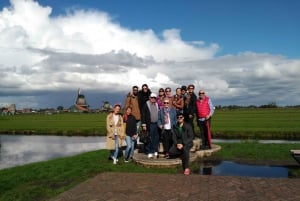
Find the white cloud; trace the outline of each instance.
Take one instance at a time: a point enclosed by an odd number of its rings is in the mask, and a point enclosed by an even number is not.
[[[236,55],[227,55],[220,57],[215,56],[220,49],[218,44],[207,44],[203,41],[184,41],[181,37],[180,32],[177,28],[163,30],[162,33],[156,33],[152,30],[131,30],[120,25],[108,13],[94,10],[72,10],[66,15],[51,17],[52,8],[42,6],[31,0],[11,0],[11,7],[4,8],[0,13],[0,102],[14,102],[19,107],[44,107],[50,104],[47,94],[75,91],[80,87],[87,93],[91,90],[94,94],[109,93],[124,94],[134,85],[140,86],[145,82],[156,92],[158,88],[170,86],[174,91],[177,86],[192,84],[196,84],[196,91],[203,87],[217,104],[263,104],[273,101],[283,104],[299,104],[300,89],[294,86],[299,86],[300,60],[294,59],[288,59],[282,56],[249,52],[240,53]],[[290,91],[289,99],[285,99],[279,95]],[[92,102],[100,105],[100,101],[90,98]],[[122,99],[123,97],[117,95],[115,99]],[[61,103],[51,103],[56,106]]]

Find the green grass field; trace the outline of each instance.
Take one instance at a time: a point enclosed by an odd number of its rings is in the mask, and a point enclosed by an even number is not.
[[[214,138],[259,139],[300,139],[300,108],[263,108],[261,109],[222,109],[216,110],[212,120],[212,132]],[[99,113],[95,114],[83,113],[65,113],[63,114],[54,114],[50,115],[42,114],[27,114],[11,116],[0,116],[0,133],[17,134],[37,134],[60,135],[76,135],[91,136],[93,135],[102,136],[106,135],[105,121],[107,113]],[[196,125],[196,133],[200,133],[198,128]]]

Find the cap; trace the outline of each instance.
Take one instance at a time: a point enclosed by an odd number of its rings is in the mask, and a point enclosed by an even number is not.
[[[154,93],[152,93],[151,92],[150,97],[156,97],[158,96]]]
[[[181,90],[185,90],[186,92],[187,88],[186,86],[182,86],[181,89]]]

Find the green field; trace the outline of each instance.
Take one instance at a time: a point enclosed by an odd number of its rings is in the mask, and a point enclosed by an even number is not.
[[[212,120],[212,132],[214,138],[259,139],[291,139],[296,140],[300,139],[300,108],[272,108],[248,109],[220,109],[216,110]],[[66,113],[62,114],[54,114],[50,115],[42,114],[26,114],[10,116],[0,116],[0,133],[15,134],[36,134],[59,135],[76,135],[91,136],[93,135],[102,136],[106,135],[105,122],[107,113]],[[200,133],[196,125],[196,134]]]

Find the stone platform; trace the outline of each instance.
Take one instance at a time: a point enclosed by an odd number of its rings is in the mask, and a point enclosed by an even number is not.
[[[155,158],[149,159],[146,154],[142,153],[135,153],[133,159],[137,164],[142,165],[146,167],[159,167],[163,168],[168,167],[173,167],[179,165],[183,164],[182,163],[181,159],[177,158],[168,159],[164,158],[164,155],[160,153],[158,156],[158,158]],[[199,158],[206,157],[212,155],[212,153],[219,151],[222,148],[218,145],[215,145],[213,144],[211,149],[205,150],[197,150],[193,152],[190,153],[190,162],[194,162],[195,161]]]

